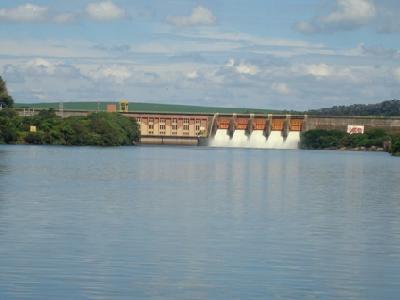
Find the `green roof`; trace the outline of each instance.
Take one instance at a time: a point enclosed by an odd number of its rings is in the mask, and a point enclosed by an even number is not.
[[[177,113],[197,113],[212,114],[216,113],[229,114],[233,113],[242,114],[246,114],[253,113],[258,114],[279,113],[283,111],[263,109],[243,108],[234,108],[212,107],[201,106],[181,105],[177,105],[153,103],[129,102],[129,111],[132,112]],[[118,105],[118,102],[109,101],[111,102],[62,102],[64,109],[67,110],[104,111],[106,110],[107,104],[114,104]],[[24,108],[47,109],[51,108],[55,109],[59,109],[60,105],[60,102],[54,102],[50,103],[16,103],[15,108]]]

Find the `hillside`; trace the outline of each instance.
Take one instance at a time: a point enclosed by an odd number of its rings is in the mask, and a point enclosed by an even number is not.
[[[307,111],[307,114],[313,115],[336,116],[400,116],[400,100],[387,100],[382,102],[374,104],[355,104],[347,106],[334,106],[330,108],[324,108],[312,110]]]

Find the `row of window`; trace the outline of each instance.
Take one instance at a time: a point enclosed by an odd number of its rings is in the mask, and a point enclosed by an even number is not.
[[[190,122],[190,118],[184,118],[183,121],[183,135],[189,135]],[[160,135],[165,135],[166,133],[166,119],[160,119],[159,122],[159,131]],[[172,135],[177,135],[178,125],[178,120],[175,118],[173,118],[171,123]],[[152,135],[153,133],[154,135],[154,118],[149,118],[148,121],[148,134]],[[201,120],[195,120],[195,131],[197,135],[200,131],[201,125]],[[137,117],[137,121],[139,125],[140,127],[141,125],[141,119]]]

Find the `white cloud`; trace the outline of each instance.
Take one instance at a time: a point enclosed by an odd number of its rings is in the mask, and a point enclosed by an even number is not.
[[[335,0],[336,4],[334,10],[330,13],[326,15],[317,17],[310,21],[301,21],[296,24],[296,29],[301,32],[305,33],[326,32],[344,30],[352,30],[368,23],[376,16],[376,9],[374,4],[369,0]]]
[[[240,63],[239,65],[235,67],[235,71],[240,74],[252,75],[256,75],[259,71],[258,67],[250,64]]]
[[[0,20],[19,22],[29,22],[42,21],[46,19],[48,12],[48,8],[46,7],[36,5],[28,3],[16,7],[7,9],[5,8],[0,9]]]
[[[216,22],[216,18],[210,10],[204,7],[200,6],[196,7],[192,11],[191,15],[187,16],[171,16],[167,18],[167,21],[172,24],[178,26],[186,27],[187,26],[210,25],[214,25]]]
[[[259,74],[259,69],[257,66],[247,63],[242,62],[239,64],[237,64],[233,58],[230,58],[226,64],[225,63],[225,68],[232,69],[233,69],[235,73],[246,75],[256,75],[258,72]]]
[[[57,78],[67,79],[71,77],[77,78],[81,76],[80,71],[77,67],[67,64],[61,60],[51,60],[40,58],[36,58],[28,61],[22,64],[18,65],[18,70],[23,73],[29,74],[31,76],[41,76],[42,78],[46,78],[50,77]]]
[[[196,71],[192,71],[188,73],[187,72],[186,76],[188,79],[193,80],[198,78],[199,76],[198,72]]]
[[[83,70],[82,70],[84,74],[85,75],[90,78],[97,81],[105,80],[109,80],[115,83],[120,84],[124,83],[124,82],[132,76],[132,74],[128,68],[124,66],[112,65],[110,66],[102,66],[95,69]]]
[[[125,17],[126,15],[125,11],[119,7],[111,1],[104,1],[102,2],[91,3],[86,6],[86,12],[90,18],[91,18],[98,21],[110,21],[120,19]]]
[[[306,73],[315,77],[326,77],[331,75],[332,73],[332,68],[325,64],[313,64],[315,65],[306,66]]]
[[[43,67],[48,68],[52,66],[53,64],[47,60],[46,60],[42,58],[38,58],[28,61],[27,65],[33,67]]]
[[[56,67],[59,63],[54,63],[42,58],[35,58],[37,59],[33,59],[27,62],[26,66],[28,69],[29,70],[41,73],[49,74],[50,75],[54,74]]]
[[[334,65],[332,64],[328,65],[324,63],[318,64],[305,65],[305,64],[294,65],[290,68],[290,72],[298,78],[305,76],[312,76],[315,80],[319,81],[332,82],[340,82],[348,84],[352,83],[355,84],[369,84],[369,80],[371,77],[368,73],[375,73],[375,78],[383,70],[379,70],[373,66],[353,65]]]
[[[233,67],[235,64],[235,60],[232,58],[231,57],[225,65],[227,67]]]
[[[271,84],[271,89],[275,92],[282,95],[287,95],[291,94],[291,91],[287,84],[282,82],[275,82]]]

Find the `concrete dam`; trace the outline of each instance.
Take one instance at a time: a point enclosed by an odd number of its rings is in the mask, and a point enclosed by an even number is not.
[[[224,114],[172,112],[142,112],[129,111],[126,106],[126,110],[120,109],[119,112],[126,117],[136,119],[140,128],[142,144],[198,145],[205,145],[213,147],[255,148],[266,149],[298,149],[301,133],[313,129],[337,130],[346,132],[349,125],[361,126],[367,130],[373,128],[380,128],[390,133],[400,134],[400,117],[384,117],[332,116],[283,115],[261,114]],[[83,116],[96,112],[92,110],[60,109],[55,113],[62,117]],[[18,113],[23,116],[29,116],[37,114],[41,109],[31,109],[19,108]],[[118,111],[114,105],[112,112]]]
[[[208,145],[212,147],[225,147],[248,148],[273,149],[297,149],[300,141],[300,134],[302,127],[303,119],[298,117],[294,118],[286,117],[280,117],[274,118],[271,114],[268,118],[251,116],[247,118],[234,116],[231,118],[222,117],[217,119],[212,132],[208,139]]]

